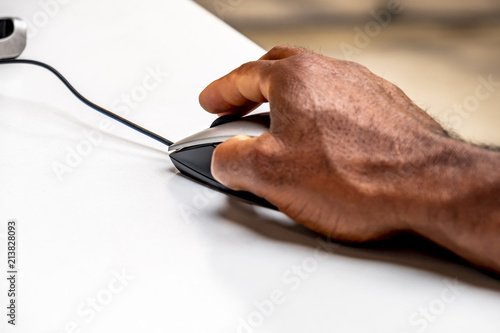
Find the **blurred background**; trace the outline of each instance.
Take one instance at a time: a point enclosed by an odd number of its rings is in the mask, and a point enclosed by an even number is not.
[[[194,0],[199,4],[267,50],[275,45],[282,44],[301,46],[326,55],[361,63],[377,74],[398,85],[419,105],[426,110],[448,128],[452,129],[466,139],[478,143],[500,145],[500,0],[442,0],[438,1],[424,0],[215,0]]]

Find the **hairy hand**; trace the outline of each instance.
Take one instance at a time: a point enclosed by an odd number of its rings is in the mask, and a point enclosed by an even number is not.
[[[451,139],[439,124],[407,97],[399,88],[356,63],[334,59],[301,49],[289,47],[276,47],[257,61],[247,63],[211,84],[200,94],[200,104],[211,113],[244,115],[265,102],[269,102],[271,117],[271,129],[259,137],[237,136],[218,146],[212,159],[212,174],[223,184],[233,189],[250,191],[266,199],[292,218],[310,228],[335,239],[358,242],[383,238],[400,231],[411,231],[422,234],[472,261],[491,267],[500,263],[500,253],[496,254],[497,264],[481,263],[476,250],[485,232],[479,232],[474,220],[477,216],[459,208],[465,205],[476,205],[477,212],[491,212],[491,206],[499,207],[488,197],[488,193],[498,193],[498,182],[484,181],[476,176],[494,171],[499,159],[467,144]],[[497,207],[494,222],[487,224],[489,235],[500,234]],[[473,234],[474,242],[464,243],[463,236],[469,232]]]

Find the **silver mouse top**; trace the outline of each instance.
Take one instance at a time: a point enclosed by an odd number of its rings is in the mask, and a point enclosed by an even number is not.
[[[224,142],[234,136],[242,134],[254,137],[258,136],[269,130],[269,113],[267,112],[248,116],[235,120],[219,124],[178,141],[169,147],[168,151],[175,151],[187,147]]]
[[[10,59],[17,58],[24,50],[26,46],[27,40],[27,24],[20,19],[16,18],[0,18],[0,59]]]

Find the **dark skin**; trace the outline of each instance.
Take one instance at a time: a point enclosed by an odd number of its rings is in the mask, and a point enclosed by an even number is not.
[[[237,136],[218,146],[212,159],[212,173],[216,179],[232,189],[250,191],[274,204],[279,210],[305,226],[334,239],[351,242],[361,242],[381,239],[400,232],[416,233],[439,244],[478,266],[500,273],[500,154],[453,139],[436,121],[414,103],[395,85],[375,75],[359,64],[330,58],[303,49],[283,46],[273,49],[257,61],[245,64],[207,87],[200,95],[200,103],[207,111],[221,115],[230,114],[244,115],[263,103],[269,102],[271,117],[271,129],[259,137]]]

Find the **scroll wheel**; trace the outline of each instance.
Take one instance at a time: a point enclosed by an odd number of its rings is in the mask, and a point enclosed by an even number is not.
[[[11,35],[14,31],[14,24],[12,20],[8,19],[4,19],[0,20],[0,39],[6,38],[7,37]]]
[[[211,124],[210,128],[211,128],[227,123],[235,121],[241,119],[241,117],[237,115],[225,115],[218,118]]]

